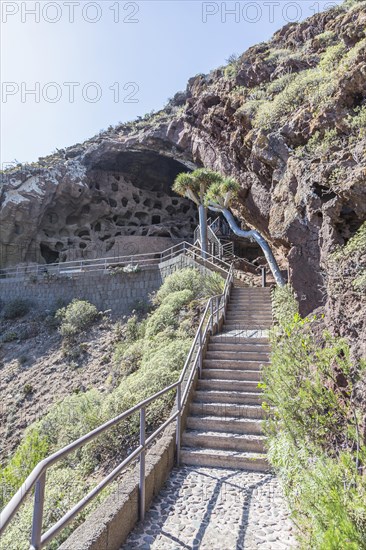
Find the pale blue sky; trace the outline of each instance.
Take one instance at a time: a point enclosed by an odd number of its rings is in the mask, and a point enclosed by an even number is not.
[[[152,110],[161,108],[176,91],[185,89],[188,78],[198,73],[206,73],[224,63],[231,53],[241,53],[252,45],[270,38],[274,32],[290,20],[303,19],[336,3],[303,0],[296,2],[273,1],[255,2],[202,2],[198,0],[154,0],[131,2],[102,0],[98,2],[76,1],[9,2],[2,0],[1,29],[1,163],[33,161],[55,150],[85,140],[110,125],[129,120]],[[25,93],[39,86],[38,104],[34,96]],[[73,85],[67,83],[81,83],[74,87],[74,102],[69,102]],[[103,95],[98,102],[91,102],[99,91]],[[40,20],[36,23],[35,16],[28,12],[33,8]],[[236,9],[236,15],[224,12]],[[57,94],[61,97],[55,102],[51,102]],[[118,87],[120,92],[119,102],[116,96]],[[95,81],[98,87],[87,85]],[[125,102],[130,98],[138,102]],[[74,22],[70,22],[73,10]]]

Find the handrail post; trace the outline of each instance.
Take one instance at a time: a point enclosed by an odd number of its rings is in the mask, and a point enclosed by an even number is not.
[[[145,445],[146,436],[145,417],[145,407],[140,408],[140,444],[143,448],[140,455],[140,468],[139,491],[139,517],[140,521],[143,521],[145,516],[145,456],[146,452]]]
[[[262,287],[265,288],[266,286],[266,268],[264,267],[261,268],[262,274]]]
[[[181,405],[182,407],[181,400],[181,384],[180,382],[177,388],[177,406],[178,414],[177,418],[176,435],[176,462],[177,466],[180,466],[180,459],[181,437]]]
[[[43,515],[44,499],[45,489],[46,473],[44,472],[36,482],[35,491],[34,501],[33,518],[32,527],[31,544],[32,550],[39,550],[41,546],[42,529]]]
[[[198,350],[199,356],[199,373],[200,379],[202,375],[203,359],[203,353],[202,346],[203,348],[202,333],[202,326],[200,326],[199,335],[199,352]]]
[[[212,298],[211,300],[210,307],[211,313],[211,317],[210,315],[211,321],[211,334],[213,334],[213,325],[214,309],[214,302]]]
[[[220,303],[220,298],[221,297],[217,296],[217,325],[217,332],[219,329],[219,323],[220,309],[219,311]]]

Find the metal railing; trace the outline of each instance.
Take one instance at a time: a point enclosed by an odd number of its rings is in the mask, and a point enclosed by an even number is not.
[[[76,260],[58,263],[29,265],[3,269],[0,270],[0,279],[9,279],[36,278],[40,277],[44,279],[55,277],[75,277],[87,273],[96,272],[113,273],[113,269],[131,266],[137,266],[143,269],[158,265],[163,262],[183,254],[201,254],[200,248],[185,241],[183,241],[163,251],[155,253],[147,253],[143,254],[104,258]],[[214,265],[217,260],[213,254],[208,253],[207,257],[207,261],[210,265]],[[227,265],[230,269],[230,264],[226,264],[226,270],[228,271]]]
[[[210,253],[220,258],[230,260],[230,261],[236,258],[234,254],[234,245],[232,241],[224,242],[221,240],[220,236],[223,231],[227,237],[230,233],[230,228],[226,221],[217,216],[213,221],[212,218],[208,218],[207,222],[207,226],[208,248]],[[200,226],[197,226],[194,232],[194,242],[197,246],[201,246],[201,235]]]
[[[223,248],[220,240],[212,229],[208,223],[207,227],[207,231],[208,247],[209,252],[219,258],[223,258]],[[201,247],[201,233],[199,225],[195,230],[194,235],[194,243]]]
[[[197,373],[202,369],[204,349],[209,336],[219,327],[221,319],[224,319],[233,279],[233,268],[229,265],[223,294],[211,297],[208,301],[186,360],[178,381],[165,388],[126,411],[83,436],[43,460],[36,466],[17,492],[5,507],[0,516],[0,534],[4,531],[32,489],[35,487],[31,541],[30,550],[39,550],[47,544],[68,524],[107,486],[135,459],[139,458],[140,463],[139,486],[139,517],[143,520],[145,512],[145,457],[147,448],[162,432],[171,423],[176,420],[176,459],[178,466],[180,462],[181,430],[181,420],[191,387]],[[126,458],[92,490],[42,535],[42,528],[47,469],[77,449],[83,446],[136,412],[140,412],[140,433],[139,446]],[[150,435],[146,438],[146,408],[151,402],[176,389],[176,410]],[[200,258],[206,263],[210,260]],[[199,253],[194,250],[195,255]]]

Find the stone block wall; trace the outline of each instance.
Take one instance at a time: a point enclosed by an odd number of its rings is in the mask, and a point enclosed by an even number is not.
[[[129,313],[138,301],[148,299],[148,295],[158,289],[162,282],[162,277],[157,265],[156,267],[135,273],[125,273],[113,275],[101,272],[87,273],[71,278],[67,277],[55,280],[32,282],[28,280],[13,280],[0,279],[0,299],[3,304],[18,298],[28,300],[38,309],[53,309],[55,305],[63,303],[67,304],[75,298],[87,300],[92,303],[101,311],[111,310],[114,314],[121,315]]]
[[[0,279],[0,300],[1,304],[17,299],[29,300],[36,309],[51,310],[60,305],[70,303],[74,298],[87,300],[92,303],[101,311],[111,310],[114,315],[127,315],[140,300],[146,301],[151,293],[157,291],[166,277],[178,269],[186,267],[196,267],[202,272],[210,272],[192,259],[184,255],[179,256],[169,259],[155,266],[151,266],[135,273],[125,273],[112,275],[108,273],[100,272],[78,274],[73,276],[47,280],[40,280],[33,282],[28,279],[22,280]]]

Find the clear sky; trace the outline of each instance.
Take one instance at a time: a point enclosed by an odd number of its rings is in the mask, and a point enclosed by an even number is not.
[[[15,161],[30,162],[55,150],[85,140],[108,126],[133,119],[148,112],[161,108],[176,91],[185,89],[188,78],[198,73],[205,73],[225,63],[230,54],[243,52],[250,46],[270,38],[275,31],[290,21],[301,20],[336,3],[328,1],[302,0],[296,2],[275,0],[236,2],[204,2],[197,0],[149,0],[132,2],[115,0],[90,1],[84,0],[11,1],[1,0],[1,165]]]

